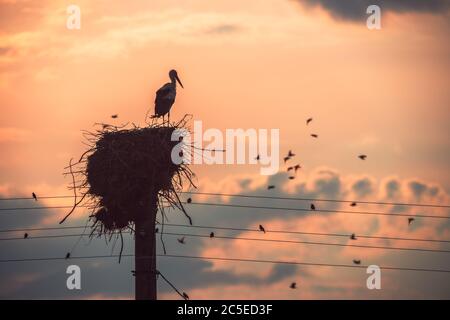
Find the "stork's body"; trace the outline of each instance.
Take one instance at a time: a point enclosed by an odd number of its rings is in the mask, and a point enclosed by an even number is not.
[[[175,70],[171,70],[169,73],[169,77],[171,82],[167,83],[160,88],[156,93],[155,104],[155,113],[154,117],[163,117],[167,114],[170,123],[170,112],[171,108],[175,101],[176,95],[176,82],[178,81],[182,88],[184,88]]]

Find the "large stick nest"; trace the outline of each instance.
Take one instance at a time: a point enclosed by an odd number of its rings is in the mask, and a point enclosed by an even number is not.
[[[196,187],[191,179],[195,176],[185,163],[175,164],[172,160],[171,156],[173,148],[179,141],[172,141],[172,133],[177,129],[186,129],[186,117],[176,124],[170,124],[166,122],[162,124],[152,123],[142,128],[134,125],[130,128],[101,124],[101,128],[91,132],[84,132],[89,148],[76,163],[70,162],[66,174],[70,174],[73,179],[70,189],[74,191],[74,204],[73,208],[61,223],[71,214],[76,207],[82,206],[90,208],[93,221],[92,234],[112,234],[127,228],[132,229],[137,216],[142,211],[135,209],[144,204],[149,203],[150,199],[155,199],[164,221],[164,208],[170,207],[179,209],[191,220],[187,214],[178,196],[179,192],[183,190],[183,185],[186,181],[189,187]]]

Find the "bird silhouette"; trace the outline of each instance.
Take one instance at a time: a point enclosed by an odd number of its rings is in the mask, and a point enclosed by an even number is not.
[[[285,164],[289,159],[290,161],[290,158],[291,157],[287,156],[283,158]]]
[[[155,231],[155,233],[158,233],[159,232],[159,228],[156,228]]]
[[[408,218],[408,225],[409,225],[416,219],[413,218]]]
[[[181,238],[177,238],[177,241],[181,244],[185,244],[185,237],[184,236]]]
[[[170,123],[170,112],[171,108],[175,101],[176,95],[176,83],[178,82],[182,88],[184,88],[179,78],[176,70],[170,70],[169,75],[171,82],[165,84],[156,92],[155,105],[155,114],[153,118],[163,117],[163,121],[165,115],[168,114],[168,120]]]
[[[114,119],[118,118],[118,114],[115,114],[110,117]]]
[[[311,137],[316,138],[318,138],[318,135],[316,134],[311,134]]]
[[[358,260],[354,259],[353,262],[354,264],[359,265],[361,264],[361,260]]]
[[[357,157],[360,158],[362,160],[366,160],[367,156],[368,155],[362,154]]]
[[[27,239],[28,237],[28,233],[25,233],[24,235],[24,239]]]
[[[288,178],[291,180],[295,179],[295,176],[289,176]]]
[[[295,167],[291,166],[287,168],[287,170],[288,172],[295,169],[293,168]]]
[[[296,289],[296,282],[292,282],[290,286],[291,289]]]
[[[265,228],[260,224],[259,226],[259,230],[265,233],[266,233]]]
[[[210,238],[213,238],[215,236],[214,232],[211,232],[210,234]]]
[[[190,198],[188,198],[187,201],[187,203],[192,203],[192,199]]]
[[[256,160],[260,160],[260,156],[259,153],[255,159]]]
[[[36,202],[38,200],[36,195],[33,191],[32,194],[32,196]]]
[[[187,295],[184,291],[182,294],[184,299],[187,300],[189,300],[190,299],[188,295],[188,293]]]
[[[293,157],[296,155],[293,153],[292,152],[290,149],[287,156],[289,157]]]
[[[65,259],[69,259],[70,257],[70,252],[68,252],[65,257]]]
[[[354,207],[358,204],[356,202],[352,202],[350,205],[350,206]]]
[[[314,204],[311,204],[310,207],[311,210],[316,210],[316,208]]]
[[[306,121],[306,125],[310,125],[308,124],[314,119],[312,118],[308,118]]]
[[[298,170],[301,168],[301,165],[299,164],[295,165],[294,168],[295,174],[297,171]]]
[[[269,185],[267,188],[268,190],[273,189],[276,187],[273,185]]]
[[[357,240],[356,235],[353,233],[350,237],[351,240]]]

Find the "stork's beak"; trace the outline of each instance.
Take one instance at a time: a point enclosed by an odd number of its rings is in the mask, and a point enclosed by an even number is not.
[[[182,88],[184,89],[184,88],[178,76],[179,75],[176,75],[176,79]]]

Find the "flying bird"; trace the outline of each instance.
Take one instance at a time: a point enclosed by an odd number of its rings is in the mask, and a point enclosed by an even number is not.
[[[36,195],[33,191],[32,194],[32,196],[36,202],[38,200]]]
[[[290,158],[291,157],[287,156],[283,158],[285,164],[289,159],[290,161]]]
[[[265,233],[266,233],[265,228],[260,224],[259,226],[259,230]]]
[[[316,134],[311,134],[311,137],[316,138],[318,138],[318,135]]]
[[[185,237],[184,236],[181,238],[177,238],[177,241],[181,244],[185,244]]]
[[[291,166],[287,168],[287,170],[288,172],[294,169],[295,168]]]
[[[288,178],[291,180],[295,179],[295,176],[289,176]]]
[[[312,118],[308,118],[306,121],[306,125],[310,125],[308,124],[314,119]]]
[[[416,219],[413,218],[408,218],[408,225],[409,225]]]
[[[368,155],[363,154],[361,155],[359,155],[358,158],[360,158],[362,160],[366,160],[367,156]]]
[[[110,117],[114,119],[118,118],[118,114],[115,114]]]
[[[353,233],[350,237],[351,240],[357,240],[356,235]]]
[[[65,257],[65,259],[69,259],[70,257],[70,252],[68,252]]]
[[[273,185],[269,185],[267,188],[268,190],[273,189],[276,187]]]
[[[28,233],[25,233],[24,235],[24,239],[27,239],[28,237]]]
[[[187,203],[192,203],[192,199],[190,198],[188,198],[187,201]]]
[[[298,164],[294,166],[295,174],[297,171],[297,170],[301,168],[301,165]]]
[[[296,282],[292,282],[290,286],[291,289],[296,289],[297,287],[296,286]]]
[[[171,108],[175,101],[176,95],[176,83],[178,82],[182,88],[184,88],[177,74],[177,71],[172,69],[169,73],[169,77],[171,82],[165,84],[156,92],[155,105],[155,115],[151,118],[156,118],[163,117],[163,121],[165,115],[168,114],[168,120],[170,123],[170,112]]]
[[[350,205],[350,206],[354,207],[358,204],[356,202],[352,202]]]
[[[211,232],[210,234],[210,238],[213,238],[215,236],[214,232]]]
[[[288,155],[288,157],[294,157],[295,156],[294,152],[293,154],[291,150],[289,150]]]
[[[316,208],[314,204],[311,204],[310,207],[311,210],[316,210]]]
[[[358,260],[354,259],[353,262],[354,264],[359,265],[361,264],[361,260]]]

